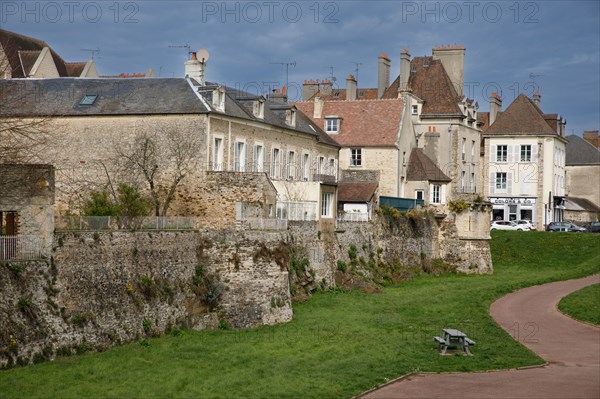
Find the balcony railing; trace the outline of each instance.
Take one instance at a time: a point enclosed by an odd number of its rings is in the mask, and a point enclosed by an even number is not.
[[[0,260],[36,260],[43,259],[44,255],[44,242],[41,238],[33,236],[25,236],[20,235],[16,236],[0,236]]]
[[[349,222],[368,222],[370,219],[370,214],[365,212],[347,212],[345,213],[340,213],[338,216],[338,221]]]

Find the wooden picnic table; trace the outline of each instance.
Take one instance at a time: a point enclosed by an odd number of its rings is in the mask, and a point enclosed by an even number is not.
[[[460,347],[461,350],[468,355],[472,355],[469,349],[470,346],[475,345],[475,341],[468,338],[466,334],[456,329],[445,328],[441,331],[443,332],[442,337],[434,337],[434,339],[438,344],[438,350],[441,354],[445,354],[449,346],[453,346]]]

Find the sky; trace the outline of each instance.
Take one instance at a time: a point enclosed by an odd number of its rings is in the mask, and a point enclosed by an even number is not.
[[[206,69],[207,80],[262,94],[285,84],[287,63],[290,100],[300,100],[299,88],[305,79],[322,79],[334,76],[340,88],[345,87],[345,79],[349,74],[358,75],[359,88],[377,87],[377,56],[384,51],[392,60],[392,81],[399,73],[399,55],[405,47],[412,56],[430,55],[435,45],[465,45],[465,95],[478,101],[481,111],[488,111],[488,96],[494,91],[502,94],[504,110],[520,92],[531,96],[537,88],[542,96],[541,109],[547,113],[557,113],[567,119],[567,132],[581,135],[584,130],[598,130],[600,126],[600,2],[596,1],[359,1],[147,1],[18,1],[0,0],[0,28],[44,40],[67,61],[84,61],[93,56],[101,75],[140,72],[153,68],[158,77],[182,77],[189,50],[206,49],[210,55]]]

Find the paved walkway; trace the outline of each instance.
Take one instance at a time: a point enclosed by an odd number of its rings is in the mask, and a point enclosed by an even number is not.
[[[447,398],[492,398],[589,399],[600,399],[600,328],[578,322],[558,312],[555,306],[563,296],[586,286],[600,282],[600,274],[585,278],[553,283],[527,288],[505,296],[493,303],[490,309],[490,313],[500,326],[514,335],[515,323],[519,323],[521,333],[518,340],[549,362],[547,366],[532,369],[473,373],[415,374],[407,378],[385,386],[362,397],[371,399],[380,398]],[[526,323],[535,323],[539,328],[533,336],[527,334],[534,330],[525,328]]]

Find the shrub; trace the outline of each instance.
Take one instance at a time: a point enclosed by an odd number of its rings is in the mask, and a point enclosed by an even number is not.
[[[8,266],[9,270],[17,276],[19,276],[24,269],[23,265],[16,263],[14,264],[8,264]]]
[[[84,314],[79,313],[75,315],[74,315],[72,319],[73,323],[77,326],[82,327],[87,323],[88,319],[88,317]]]
[[[144,319],[143,322],[143,327],[144,331],[148,334],[151,330],[152,326],[152,322],[150,320],[146,319]]]
[[[30,310],[32,305],[31,300],[29,297],[20,297],[18,301],[18,308],[22,311],[26,312]]]
[[[454,201],[452,200],[448,200],[448,206],[451,212],[460,213],[469,208],[469,205],[463,200]]]
[[[110,200],[106,191],[92,191],[89,195],[88,200],[84,203],[83,210],[83,215],[88,216],[118,216],[118,206]]]
[[[202,298],[204,302],[208,304],[211,310],[215,309],[218,305],[222,297],[224,290],[224,286],[216,275],[209,275],[204,279],[204,283],[206,290]]]

